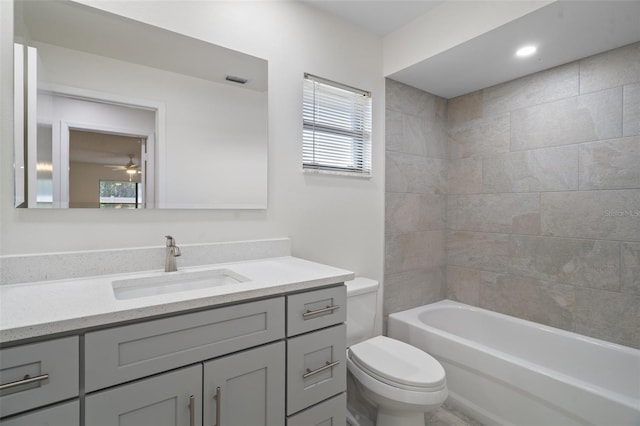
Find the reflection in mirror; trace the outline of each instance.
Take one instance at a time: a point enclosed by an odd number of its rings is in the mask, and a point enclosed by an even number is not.
[[[143,178],[146,174],[145,161],[140,160],[146,155],[146,139],[132,136],[110,134],[98,132],[79,130],[71,130],[69,142],[69,207],[116,208],[141,208],[145,202],[145,194],[147,186],[143,183]]]
[[[28,0],[15,2],[16,148],[16,205],[20,207],[141,208],[210,208],[253,209],[266,208],[267,185],[267,63],[263,60],[72,2]]]

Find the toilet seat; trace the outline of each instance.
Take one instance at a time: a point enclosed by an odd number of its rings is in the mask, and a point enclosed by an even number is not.
[[[398,388],[418,392],[433,392],[442,390],[446,387],[444,370],[437,360],[419,349],[400,341],[383,336],[378,336],[349,347],[348,356],[354,365],[376,379],[386,384]]]

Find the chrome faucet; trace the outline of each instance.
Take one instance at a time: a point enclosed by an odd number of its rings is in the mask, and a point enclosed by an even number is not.
[[[181,254],[179,247],[175,245],[175,241],[173,237],[169,235],[165,236],[166,240],[166,247],[165,268],[165,272],[170,272],[177,271],[176,257],[180,256]]]

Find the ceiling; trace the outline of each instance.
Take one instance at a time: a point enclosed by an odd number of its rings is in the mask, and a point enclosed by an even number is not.
[[[357,26],[377,35],[383,36],[407,24],[445,1],[443,0],[351,0],[346,1],[338,0],[302,0],[315,7],[342,18]]]
[[[640,40],[640,0],[617,1],[613,0],[590,1],[570,0],[559,0],[472,39],[448,49],[386,76],[396,80],[448,99],[468,93],[635,42]],[[459,1],[455,0],[417,0],[413,1],[375,0],[343,1],[304,0],[313,6],[335,15],[365,30],[383,37],[413,21],[422,15],[431,13],[445,1]],[[523,59],[515,57],[515,50],[526,42],[538,45],[538,52],[531,57]],[[486,2],[489,8],[494,0],[478,0]]]

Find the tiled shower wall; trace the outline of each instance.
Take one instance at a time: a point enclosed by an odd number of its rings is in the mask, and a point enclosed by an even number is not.
[[[386,136],[385,253],[384,317],[391,313],[443,299],[446,294],[446,197],[448,155],[446,111],[446,100],[391,80],[386,80]]]
[[[438,175],[447,175],[445,275],[448,298],[625,345],[640,347],[640,180],[640,43],[631,45],[450,100],[446,104],[449,162],[446,171],[436,170]],[[387,269],[385,291],[391,290],[389,298],[385,297],[385,314],[420,304],[410,293],[404,299],[393,292],[406,287],[415,295],[419,285],[394,272],[400,261],[417,264],[420,253],[439,262],[441,253],[434,258],[429,248],[407,245],[401,247],[412,253],[399,256],[394,252],[393,218],[408,216],[397,212],[393,156],[401,155],[390,148],[403,144],[389,141],[395,127],[393,114],[387,120],[387,189]],[[432,281],[423,281],[425,298],[437,299],[438,286]],[[388,114],[398,109],[387,94]],[[403,141],[412,132],[403,126]],[[421,218],[418,222],[430,223],[431,219]],[[399,92],[390,81],[391,92]],[[410,169],[420,167],[412,162]],[[403,85],[405,91],[415,91]]]

